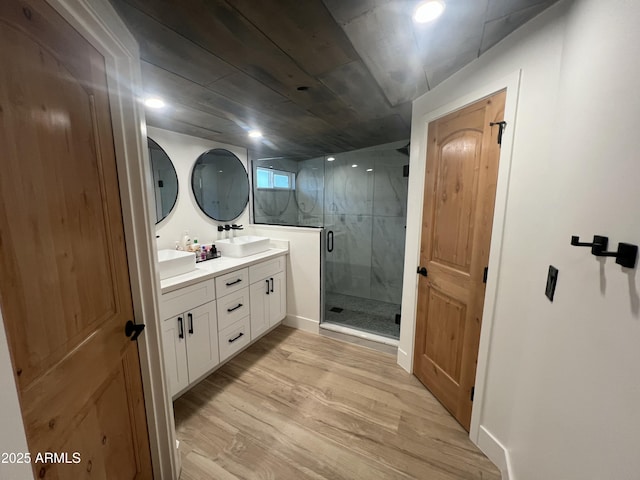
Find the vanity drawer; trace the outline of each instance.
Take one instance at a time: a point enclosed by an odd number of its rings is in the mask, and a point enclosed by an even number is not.
[[[249,344],[250,340],[250,316],[246,316],[220,331],[218,336],[219,340],[219,349],[220,361],[223,361]]]
[[[160,308],[161,318],[164,320],[171,318],[188,310],[192,309],[215,299],[214,281],[211,279],[161,295]]]
[[[243,268],[215,278],[216,291],[219,298],[221,297],[240,290],[248,286],[249,284],[248,268]]]
[[[282,255],[274,259],[263,262],[249,267],[249,273],[250,283],[254,283],[274,275],[279,272],[284,271],[286,262],[286,256]]]
[[[217,307],[218,329],[220,331],[240,319],[250,314],[249,288],[246,287],[241,290],[222,297],[218,299]]]

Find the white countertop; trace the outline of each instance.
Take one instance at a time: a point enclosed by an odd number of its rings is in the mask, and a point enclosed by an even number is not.
[[[227,257],[222,257],[202,262],[196,264],[196,269],[191,272],[161,280],[161,293],[163,294],[212,278],[228,273],[235,270],[250,266],[275,257],[288,254],[288,242],[285,248],[271,248],[267,251],[241,258]]]

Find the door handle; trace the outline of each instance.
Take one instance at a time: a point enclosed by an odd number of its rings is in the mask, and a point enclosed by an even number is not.
[[[190,313],[188,313],[189,324],[188,331],[189,334],[193,334],[194,333],[193,324],[193,315]]]
[[[228,312],[232,312],[242,307],[244,305],[240,303],[235,307],[226,309],[228,310],[226,311]]]
[[[417,271],[417,273],[427,278],[428,274],[426,267],[422,267],[418,266]]]
[[[273,293],[274,291],[274,279],[272,278],[270,278],[271,286],[270,292]]]
[[[334,233],[331,229],[327,234],[327,250],[328,252],[332,252],[334,248]]]
[[[268,296],[270,292],[269,279],[264,280],[266,281],[267,287],[266,293]]]
[[[182,317],[178,317],[178,335],[180,339],[184,339],[184,332],[183,319]]]
[[[125,323],[125,335],[131,339],[131,341],[136,341],[139,336],[145,328],[145,324],[135,324],[130,320]]]

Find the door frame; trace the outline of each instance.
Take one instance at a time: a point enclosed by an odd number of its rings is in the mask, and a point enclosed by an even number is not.
[[[402,302],[403,320],[401,324],[400,341],[397,360],[399,365],[409,373],[413,373],[413,362],[418,294],[418,280],[415,271],[420,259],[422,216],[423,212],[428,130],[429,123],[476,102],[505,88],[507,92],[504,118],[507,124],[501,147],[488,269],[488,274],[479,347],[474,400],[469,437],[477,446],[479,442],[485,393],[486,371],[491,345],[491,333],[494,319],[496,298],[502,253],[502,248],[512,157],[514,136],[521,75],[521,69],[511,74],[488,84],[443,106],[412,119],[412,132],[410,157],[411,173],[409,179],[409,200],[407,214],[407,238],[406,242]]]
[[[151,174],[146,143],[146,123],[142,103],[138,97],[142,91],[142,84],[138,44],[107,0],[46,0],[59,14],[97,49],[105,58],[114,141],[132,296],[136,323],[146,323],[146,328],[138,343],[153,470],[155,478],[179,478],[179,461],[176,446],[172,403],[165,380],[159,320],[159,276],[156,270],[155,218],[152,214]],[[9,362],[2,361],[0,371],[3,379],[7,379],[0,395],[0,409],[3,420],[7,419],[8,429],[3,431],[0,443],[6,452],[16,452],[27,446],[16,386]],[[0,312],[0,360],[9,358],[9,350]],[[31,465],[12,465],[11,474],[26,478],[32,478]]]

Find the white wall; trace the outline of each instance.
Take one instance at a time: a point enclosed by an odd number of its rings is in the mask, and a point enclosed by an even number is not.
[[[29,453],[18,399],[18,395],[11,362],[8,343],[0,311],[0,428],[0,453]],[[14,479],[28,478],[33,475],[29,464],[5,463],[0,463],[0,479]]]
[[[147,127],[148,136],[158,143],[168,155],[175,167],[178,179],[178,199],[171,213],[161,222],[156,227],[156,234],[160,236],[157,240],[158,249],[175,248],[175,241],[180,240],[187,229],[192,237],[197,236],[199,243],[209,243],[223,237],[217,231],[217,224],[232,223],[241,224],[246,226],[249,222],[249,204],[241,215],[232,222],[217,222],[211,219],[199,209],[191,187],[191,172],[198,157],[203,153],[211,149],[220,148],[228,150],[237,156],[247,171],[247,149],[177,133],[153,127]],[[149,188],[153,188],[150,182]]]
[[[288,240],[290,249],[287,276],[287,318],[284,324],[317,333],[319,329],[321,310],[321,289],[320,280],[321,270],[320,259],[321,229],[316,229],[300,227],[287,227],[264,225],[252,225],[248,231],[254,234],[279,239]]]
[[[423,144],[426,131],[424,120],[429,114],[517,71],[522,71],[516,123],[512,124],[513,150],[501,251],[491,251],[491,262],[500,257],[500,271],[494,272],[497,291],[491,332],[483,330],[483,340],[490,348],[484,361],[486,383],[475,387],[481,390],[483,408],[479,415],[481,437],[488,432],[507,449],[511,480],[569,479],[640,478],[640,412],[640,310],[638,270],[623,269],[611,259],[596,260],[587,249],[569,246],[571,234],[588,239],[594,234],[608,235],[612,249],[621,241],[640,245],[640,229],[636,213],[640,200],[639,126],[640,98],[637,93],[640,64],[638,59],[640,2],[579,0],[562,2],[527,24],[459,73],[413,103],[412,146]],[[412,354],[417,258],[424,172],[424,149],[412,149],[412,177],[409,188],[409,219],[403,312],[413,312],[413,318],[403,317],[400,347],[408,355],[398,361],[409,369]],[[555,301],[551,304],[543,294],[549,263],[560,269]]]

